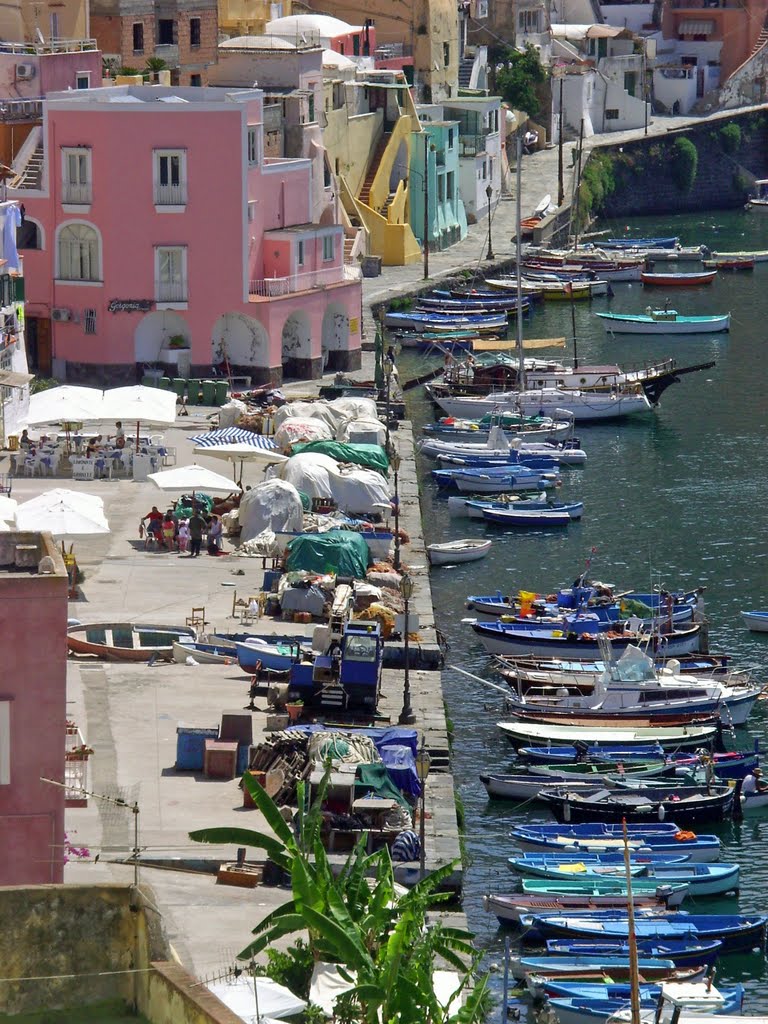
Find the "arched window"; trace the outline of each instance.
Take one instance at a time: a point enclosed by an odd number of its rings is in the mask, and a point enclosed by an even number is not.
[[[43,249],[42,234],[39,224],[28,216],[17,229],[16,234],[17,249],[38,250]]]
[[[86,224],[68,224],[61,228],[58,240],[58,260],[59,266],[58,279],[63,280],[96,281],[100,280],[99,259],[99,236],[94,228]]]

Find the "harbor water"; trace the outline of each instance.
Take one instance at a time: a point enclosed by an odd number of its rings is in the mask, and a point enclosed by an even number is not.
[[[585,469],[564,469],[560,498],[584,501],[584,517],[564,530],[502,529],[474,520],[448,518],[447,503],[428,479],[432,462],[419,460],[426,543],[466,537],[493,537],[492,553],[481,562],[432,570],[437,620],[449,644],[447,663],[499,683],[481,644],[463,618],[471,616],[464,606],[466,595],[524,590],[547,591],[570,585],[591,557],[591,576],[624,589],[705,587],[711,650],[731,652],[737,667],[752,667],[758,680],[768,683],[768,635],[747,633],[739,614],[742,609],[768,609],[768,357],[768,262],[748,273],[719,273],[713,285],[697,288],[645,288],[640,284],[613,284],[614,296],[575,305],[578,356],[581,363],[635,365],[671,356],[682,366],[715,360],[715,367],[686,377],[668,390],[654,412],[620,422],[580,426],[577,431],[589,456]],[[494,725],[501,717],[501,695],[448,668],[444,675],[445,698],[454,729],[453,770],[465,817],[465,910],[490,964],[501,960],[506,932],[482,908],[483,893],[512,891],[515,880],[505,861],[515,851],[506,833],[513,824],[553,820],[540,805],[521,806],[488,800],[478,775],[483,771],[509,771],[513,751]],[[768,215],[738,211],[606,224],[612,235],[680,235],[683,244],[705,244],[714,250],[768,250]],[[768,911],[768,813],[737,823],[699,829],[720,834],[724,844],[723,860],[741,864],[741,898],[685,904],[698,912],[749,913]],[[594,311],[641,312],[649,305],[662,306],[665,299],[682,314],[732,313],[731,333],[673,338],[609,337]],[[746,1014],[768,1014],[768,972],[762,955],[722,958],[717,982],[747,982]],[[525,324],[525,338],[566,336],[567,347],[528,354],[572,360],[571,309],[566,303],[540,305]],[[746,729],[736,732],[738,747],[750,750],[757,737],[766,750],[766,704],[758,703]],[[416,431],[435,415],[421,387],[408,395],[408,412]],[[436,365],[436,359],[405,350],[397,360],[404,381]],[[685,263],[678,270],[701,270],[698,264]]]

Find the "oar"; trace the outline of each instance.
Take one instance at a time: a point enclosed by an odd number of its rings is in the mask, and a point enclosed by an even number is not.
[[[509,696],[509,688],[502,687],[497,684],[492,683],[472,673],[458,667],[449,665],[447,668],[460,673],[491,688],[498,690],[508,696]]]

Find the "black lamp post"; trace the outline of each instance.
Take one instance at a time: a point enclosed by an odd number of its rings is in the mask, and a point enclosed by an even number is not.
[[[399,481],[398,476],[401,463],[401,457],[397,451],[393,450],[390,455],[390,463],[392,467],[394,476],[394,514],[395,522],[394,545],[394,560],[393,565],[395,570],[399,571],[401,566],[400,547],[399,520],[399,494],[398,485]]]
[[[430,771],[431,758],[424,746],[424,740],[422,734],[421,746],[415,760],[415,768],[421,787],[420,802],[421,806],[420,821],[420,878],[424,878],[425,870],[425,835],[426,781]]]
[[[493,191],[491,183],[489,183],[485,190],[488,201],[488,250],[486,258],[488,261],[495,259],[492,246],[492,213],[491,202]]]
[[[403,573],[400,582],[400,591],[404,601],[404,681],[403,706],[398,720],[400,725],[414,724],[416,720],[411,704],[409,665],[409,602],[414,590],[413,580],[407,573]]]
[[[393,371],[393,364],[391,360],[385,356],[384,362],[385,384],[385,411],[386,419],[385,428],[386,432],[385,439],[385,450],[389,453],[390,447],[390,430],[391,408],[391,386]]]

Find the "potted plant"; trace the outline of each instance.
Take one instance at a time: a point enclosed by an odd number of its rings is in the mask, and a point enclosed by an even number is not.
[[[169,338],[167,346],[170,349],[184,349],[188,348],[188,343],[186,338],[180,334],[176,334]]]
[[[285,709],[291,722],[297,721],[300,717],[303,711],[303,700],[290,700],[285,704]]]

